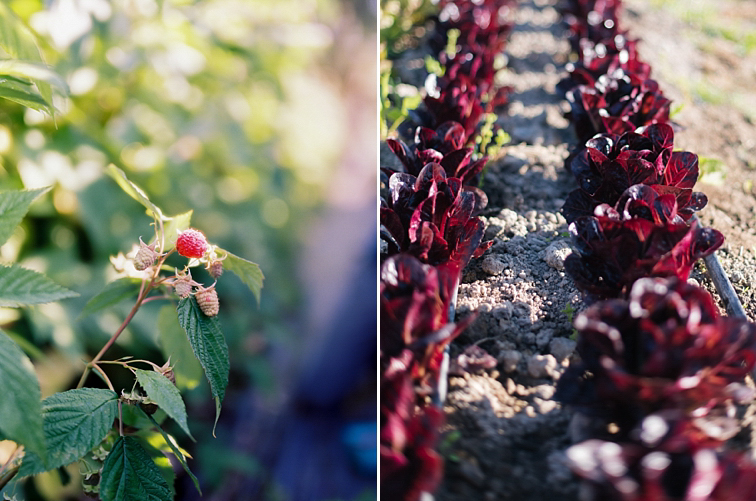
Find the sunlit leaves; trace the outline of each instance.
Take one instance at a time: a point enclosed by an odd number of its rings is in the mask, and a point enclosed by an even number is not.
[[[0,94],[1,96],[29,107],[36,110],[44,110],[53,115],[51,82],[60,83],[60,77],[55,78],[51,76],[53,72],[40,65],[43,61],[35,39],[34,35],[11,10],[6,3],[0,3],[0,47],[7,55],[18,63],[14,69],[11,61],[7,61],[5,72],[0,65],[0,90],[9,91]],[[20,77],[27,77],[29,81]]]
[[[223,261],[225,269],[237,275],[242,281],[246,285],[250,288],[259,304],[261,291],[263,284],[264,276],[258,265],[252,262],[237,256],[227,251],[223,250],[227,255],[227,258]]]
[[[41,195],[49,190],[49,187],[32,190],[10,191],[0,193],[0,245],[6,242],[27,212],[32,202]]]
[[[150,201],[146,193],[138,186],[129,180],[124,172],[113,164],[110,164],[107,169],[108,174],[114,179],[123,190],[126,193],[145,207],[149,215],[156,219],[163,218],[162,211],[157,206]]]

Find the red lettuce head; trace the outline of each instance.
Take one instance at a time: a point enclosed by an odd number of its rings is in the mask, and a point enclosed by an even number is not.
[[[579,188],[570,193],[562,209],[565,218],[571,222],[582,216],[593,215],[595,207],[604,202],[613,206],[630,186],[637,184],[649,185],[659,195],[672,194],[676,201],[678,213],[686,220],[696,211],[702,209],[707,203],[706,195],[691,191],[698,177],[698,157],[694,153],[673,150],[673,128],[667,124],[655,124],[650,126],[622,134],[600,134],[586,142],[586,147],[568,161],[567,168],[576,178]]]
[[[571,446],[567,451],[569,467],[584,480],[580,498],[587,501],[756,501],[756,465],[745,454],[731,451],[723,451],[715,447],[697,444],[694,437],[684,435],[694,431],[687,428],[686,423],[672,423],[667,424],[674,429],[673,436],[654,446],[648,446],[640,441],[616,442],[593,439]]]
[[[381,234],[389,255],[398,252],[408,252],[427,263],[445,268],[451,273],[459,273],[472,257],[479,257],[491,246],[492,242],[483,242],[484,223],[474,215],[477,201],[475,192],[464,189],[459,178],[447,178],[441,165],[432,163],[425,166],[417,178],[405,173],[394,173],[389,180],[390,199],[383,200],[380,212]]]
[[[600,133],[620,134],[634,130],[639,127],[659,123],[667,123],[669,119],[669,110],[671,101],[664,96],[655,80],[627,73],[622,68],[618,68],[610,74],[601,75],[593,85],[580,85],[567,92],[567,99],[571,106],[569,117],[574,124],[579,140],[583,142]]]
[[[756,365],[756,326],[744,319],[720,316],[710,295],[703,289],[675,278],[667,279],[644,278],[636,282],[627,300],[619,299],[601,302],[587,309],[576,318],[575,327],[578,331],[577,351],[581,363],[571,366],[559,380],[556,398],[585,414],[597,416],[605,423],[614,423],[618,427],[613,439],[632,438],[646,417],[655,413],[668,420],[687,419],[702,437],[698,442],[721,441],[733,436],[728,430],[737,430],[737,421],[729,413],[729,404],[746,388],[742,385],[745,377]]]
[[[466,185],[477,184],[477,180],[487,160],[487,156],[477,160],[473,160],[473,149],[465,146],[467,138],[464,128],[458,122],[445,122],[435,129],[424,127],[417,127],[413,144],[408,145],[399,139],[387,139],[387,145],[401,162],[406,172],[416,177],[428,163],[436,163],[442,166],[447,176],[459,178]],[[387,172],[388,176],[394,172]]]
[[[657,196],[650,204],[647,200],[628,197],[623,206],[616,210],[604,205],[596,207],[595,216],[577,218],[569,227],[576,252],[568,256],[565,262],[565,270],[573,279],[577,288],[586,294],[589,301],[617,297],[627,294],[635,281],[643,277],[675,277],[686,281],[696,261],[712,253],[723,244],[724,238],[719,231],[709,228],[703,228],[695,223],[690,226],[678,219],[673,196]],[[637,190],[629,189],[628,192],[638,191],[646,194],[655,193],[647,187],[639,186]],[[641,214],[650,218],[635,217]]]

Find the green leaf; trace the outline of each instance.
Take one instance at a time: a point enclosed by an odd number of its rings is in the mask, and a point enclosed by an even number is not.
[[[227,345],[223,336],[217,316],[211,317],[205,316],[200,309],[193,295],[178,302],[178,319],[181,326],[186,332],[195,355],[204,369],[205,374],[210,384],[211,390],[216,402],[216,413],[215,426],[219,417],[221,405],[227,384],[230,365]]]
[[[0,245],[5,243],[26,214],[32,202],[38,197],[49,190],[49,187],[34,190],[12,191],[7,191],[0,194]]]
[[[0,331],[0,386],[4,395],[0,399],[0,431],[5,437],[25,446],[27,450],[42,457],[46,456],[45,436],[43,431],[42,410],[39,385],[30,360],[22,351],[4,332]]]
[[[147,371],[136,368],[136,374],[137,380],[146,392],[148,397],[153,401],[170,417],[179,424],[186,434],[194,440],[189,430],[185,405],[178,389],[168,378],[156,371]]]
[[[30,86],[25,86],[19,85],[11,80],[0,77],[0,97],[4,98],[35,110],[40,111],[44,110],[49,112],[50,108],[47,102]]]
[[[103,501],[168,501],[172,499],[170,487],[162,476],[158,467],[136,438],[125,435],[125,437],[119,437],[105,461],[101,474],[100,487],[100,496]]]
[[[108,173],[129,196],[140,203],[146,208],[149,215],[154,218],[163,218],[162,211],[150,201],[146,193],[139,187],[128,179],[125,173],[120,169],[111,163],[107,168]]]
[[[171,217],[164,217],[165,247],[162,252],[167,252],[174,248],[179,232],[188,229],[190,225],[193,210]]]
[[[0,46],[10,59],[14,59],[27,61],[44,63],[33,33],[12,11],[5,2],[0,2]],[[52,106],[52,90],[49,84],[42,80],[34,79],[41,96],[48,105],[46,110],[52,115],[54,115],[54,109]]]
[[[32,475],[67,465],[82,458],[85,454],[100,443],[112,427],[117,414],[117,394],[110,390],[91,388],[82,388],[54,394],[42,401],[42,416],[44,420],[44,433],[48,447],[47,461],[43,462],[37,455],[30,453],[25,456],[19,474],[23,476]]]
[[[186,461],[186,458],[175,442],[175,439],[164,431],[153,417],[145,413],[145,415],[152,423],[162,435],[165,441],[169,446],[177,459],[185,471],[191,478],[199,494],[202,495],[198,479],[196,477],[190,469]]]
[[[90,299],[86,304],[80,313],[79,318],[85,317],[91,314],[102,310],[123,300],[138,295],[141,280],[135,278],[123,277],[107,284],[102,291]]]
[[[44,82],[56,88],[64,94],[68,94],[68,87],[64,79],[48,66],[44,64],[33,62],[17,60],[0,60],[0,76],[13,77],[22,81],[26,79],[40,82]]]
[[[263,284],[264,277],[258,265],[235,255],[225,250],[221,249],[222,252],[226,252],[228,256],[223,263],[225,269],[235,274],[241,279],[244,284],[248,286],[255,296],[259,305],[261,291]]]
[[[9,266],[0,266],[0,307],[17,307],[22,305],[46,303],[77,296],[79,294],[57,284],[41,273],[23,268],[16,264]]]
[[[155,446],[152,442],[150,435],[158,438],[159,434],[155,432],[151,432],[148,436],[135,435],[135,437],[143,448],[148,454],[156,466],[162,477],[168,486],[170,491],[170,499],[176,498],[175,483],[176,475],[173,469],[173,465],[167,454],[169,448]],[[160,437],[161,443],[162,446],[162,437]],[[146,420],[148,424],[150,420]],[[151,426],[149,424],[145,426]]]
[[[184,331],[178,321],[175,308],[171,305],[164,305],[160,310],[157,321],[158,339],[160,347],[166,359],[170,359],[176,378],[176,383],[179,388],[193,389],[198,385],[203,373],[202,367],[194,355],[192,348]]]

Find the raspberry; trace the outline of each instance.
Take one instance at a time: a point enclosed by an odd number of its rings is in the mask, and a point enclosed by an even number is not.
[[[219,311],[219,303],[217,293],[214,286],[207,288],[201,287],[195,295],[198,304],[203,313],[208,317],[212,317],[217,315]]]
[[[218,279],[222,275],[224,270],[222,260],[213,260],[208,263],[206,268],[211,277]]]
[[[152,265],[159,254],[154,249],[155,244],[149,245],[149,246],[142,242],[140,237],[140,247],[133,260],[135,269],[139,271],[143,271]]]
[[[176,242],[176,248],[179,254],[185,257],[192,258],[202,258],[208,248],[208,244],[206,238],[202,232],[192,228],[190,228],[180,233]]]
[[[175,385],[176,381],[175,374],[172,366],[170,366],[170,359],[165,364],[158,369],[154,369],[167,378]]]
[[[191,277],[189,276],[183,276],[185,277],[180,277],[174,280],[173,285],[175,291],[179,297],[183,299],[187,297],[191,294],[192,290]]]

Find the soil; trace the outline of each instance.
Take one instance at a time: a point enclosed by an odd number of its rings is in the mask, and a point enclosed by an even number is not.
[[[571,317],[584,307],[579,293],[563,270],[563,262],[570,249],[567,226],[559,211],[565,197],[577,185],[564,168],[564,161],[577,141],[563,113],[568,107],[555,85],[566,75],[565,65],[570,57],[565,28],[552,0],[520,1],[515,11],[515,27],[507,46],[508,66],[500,75],[500,84],[512,86],[511,103],[496,122],[513,137],[500,158],[489,163],[482,186],[490,201],[482,216],[487,226],[486,237],[495,241],[488,253],[468,265],[459,288],[456,314],[458,318],[477,312],[477,320],[452,344],[449,389],[444,406],[446,424],[440,449],[445,458],[445,476],[434,497],[440,501],[497,500],[577,500],[579,485],[565,464],[565,450],[570,444],[570,412],[553,400],[556,382],[570,362],[574,346]],[[678,111],[672,120],[680,127],[675,136],[675,148],[698,153],[705,171],[696,189],[707,194],[710,203],[699,215],[702,223],[724,232],[726,243],[717,254],[751,320],[756,318],[756,111],[756,46],[756,5],[744,0],[683,2],[627,0],[620,19],[633,37],[640,38],[640,56],[654,68],[652,74]],[[701,262],[691,278],[717,296]],[[477,371],[469,361],[487,354],[497,360],[496,367]]]

